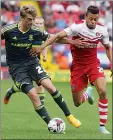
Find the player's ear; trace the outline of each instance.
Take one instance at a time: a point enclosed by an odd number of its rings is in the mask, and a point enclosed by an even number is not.
[[[21,16],[20,15],[20,20],[22,20],[26,17]]]

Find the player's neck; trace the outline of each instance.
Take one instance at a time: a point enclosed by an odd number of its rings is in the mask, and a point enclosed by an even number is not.
[[[21,21],[18,23],[18,29],[22,32],[26,32],[30,29],[28,28],[26,28]]]

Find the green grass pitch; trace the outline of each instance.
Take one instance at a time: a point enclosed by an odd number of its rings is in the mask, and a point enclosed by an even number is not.
[[[67,122],[67,121],[64,115],[60,109],[55,103],[50,95],[46,91],[46,98],[45,102],[46,108],[52,118],[56,117],[60,117],[61,118],[65,121],[66,125],[66,134],[50,134],[48,130],[46,125],[41,119],[35,112],[33,107],[29,99],[26,95],[22,93],[18,93],[14,95],[13,96],[10,101],[8,105],[4,105],[3,100],[6,90],[13,84],[12,80],[2,80],[1,87],[2,87],[1,94],[1,111],[2,121],[1,125],[2,133],[2,139],[54,139],[87,139],[112,139],[112,134],[110,135],[100,134],[98,130],[99,130],[99,125],[98,108],[97,103],[98,105],[98,96],[96,91],[94,88],[94,93],[95,101],[94,105],[90,106],[87,102],[83,104],[78,108],[74,106],[72,99],[69,83],[54,83],[55,86],[61,91],[63,96],[67,103],[72,114],[76,116],[81,122],[82,124],[80,128],[75,128]],[[107,129],[111,132],[112,132],[112,84],[108,83],[107,82],[107,87],[109,103],[109,113],[107,125]]]

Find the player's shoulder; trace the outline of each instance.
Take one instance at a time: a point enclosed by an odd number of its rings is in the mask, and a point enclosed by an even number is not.
[[[98,21],[97,25],[103,27],[104,25],[99,22]]]
[[[98,22],[96,26],[97,26],[98,29],[104,29],[106,27],[104,25],[99,22]]]
[[[85,20],[77,20],[79,21],[74,21],[74,24],[72,25],[76,26],[77,30],[81,29],[82,27],[83,29],[84,21]]]
[[[77,20],[79,21],[74,21],[75,24],[83,24],[84,22],[84,20]]]
[[[102,23],[97,23],[97,27],[96,25],[97,30],[98,30],[104,33],[105,32],[107,31],[107,27],[106,29],[105,25],[101,24]]]
[[[1,32],[2,34],[8,31],[10,31],[18,27],[18,24],[16,23],[12,23],[14,24],[9,24],[2,27]]]
[[[43,31],[43,29],[36,26],[37,25],[32,25],[31,28],[32,30],[37,31],[42,33]]]
[[[2,27],[2,32],[5,32],[13,29],[17,27],[18,26],[17,23],[12,23],[14,24],[8,24]]]

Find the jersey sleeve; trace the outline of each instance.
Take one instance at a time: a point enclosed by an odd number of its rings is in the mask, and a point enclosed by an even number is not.
[[[5,39],[5,35],[6,33],[4,28],[2,28],[1,31],[1,38],[2,40]]]
[[[77,24],[73,23],[73,24],[65,29],[63,30],[66,32],[67,36],[73,36],[77,35],[78,31],[77,30]]]
[[[39,31],[37,35],[35,35],[35,38],[32,44],[32,47],[36,47],[42,45],[50,36],[50,34],[48,32],[45,31],[41,32],[39,34]]]
[[[46,41],[50,36],[50,34],[48,32],[44,31],[43,32],[43,41]]]
[[[104,44],[108,44],[109,42],[109,37],[108,32],[106,28],[105,27],[103,31],[105,32],[103,32],[102,43]]]

